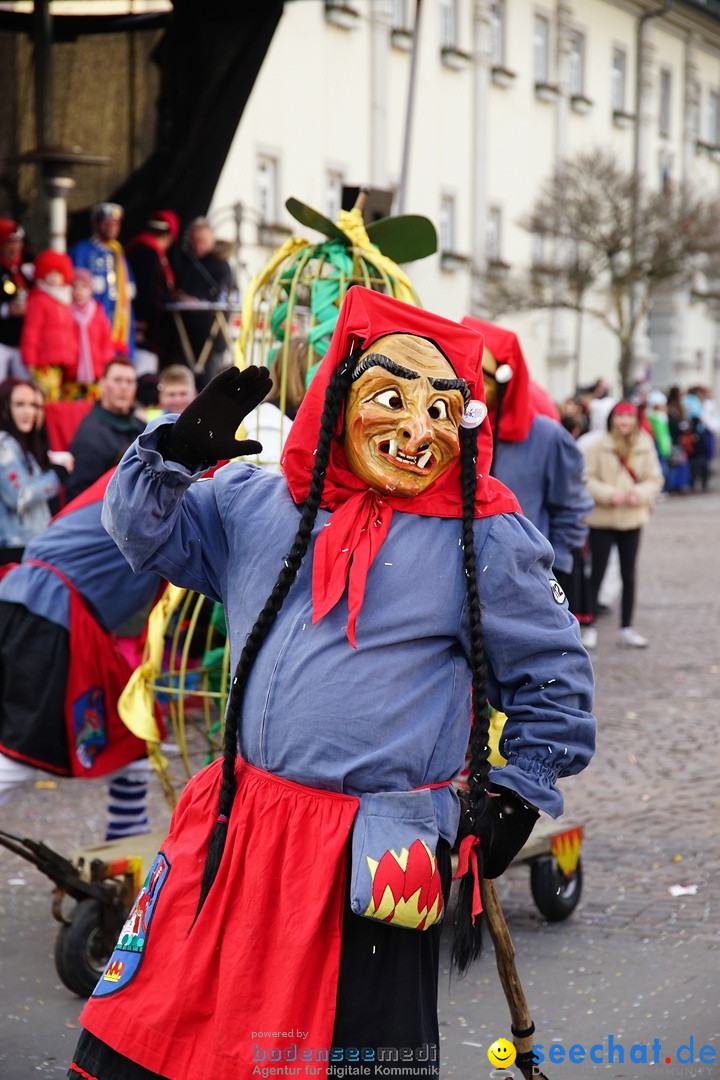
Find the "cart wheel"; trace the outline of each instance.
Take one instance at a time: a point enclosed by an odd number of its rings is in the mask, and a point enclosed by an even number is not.
[[[579,858],[575,873],[570,877],[564,876],[554,856],[548,855],[533,860],[531,864],[531,889],[534,901],[541,913],[550,921],[561,921],[567,918],[578,904],[582,889],[582,866]]]
[[[70,923],[62,926],[56,938],[54,955],[56,970],[63,984],[71,991],[81,997],[90,997],[109,959],[114,947],[114,939],[111,945],[106,944],[105,920],[102,905],[94,899],[84,899],[77,903]],[[123,921],[119,915],[118,934]]]

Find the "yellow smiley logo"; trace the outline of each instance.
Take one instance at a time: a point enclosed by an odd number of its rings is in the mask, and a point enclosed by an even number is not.
[[[488,1058],[490,1063],[497,1067],[508,1067],[513,1064],[516,1058],[516,1049],[514,1045],[504,1038],[500,1038],[491,1045],[488,1050]]]

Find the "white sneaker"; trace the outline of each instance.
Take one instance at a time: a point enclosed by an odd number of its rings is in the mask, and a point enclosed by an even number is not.
[[[581,637],[581,641],[586,650],[591,650],[596,647],[598,638],[597,630],[594,626],[590,625],[581,627],[580,635]]]
[[[646,647],[649,644],[648,639],[641,635],[631,627],[624,627],[619,630],[618,637],[618,645],[640,648]]]

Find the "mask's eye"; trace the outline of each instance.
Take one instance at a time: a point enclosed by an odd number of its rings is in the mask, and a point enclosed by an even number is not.
[[[380,392],[374,395],[371,400],[394,411],[399,410],[403,408],[403,401],[401,396],[396,389],[389,389]]]
[[[428,413],[431,419],[436,420],[444,420],[448,419],[448,413],[447,402],[442,399],[437,399],[432,403],[428,409]]]

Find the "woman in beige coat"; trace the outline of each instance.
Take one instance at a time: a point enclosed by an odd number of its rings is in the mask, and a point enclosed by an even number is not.
[[[591,589],[593,612],[597,616],[597,599],[612,547],[617,546],[622,584],[620,628],[617,642],[623,646],[644,647],[649,642],[632,627],[635,596],[635,571],[642,527],[648,518],[656,498],[664,483],[658,457],[652,437],[640,427],[637,408],[629,402],[621,401],[609,413],[607,434],[589,444],[585,452],[588,488],[596,504],[586,520],[590,528],[589,536],[591,555]]]

